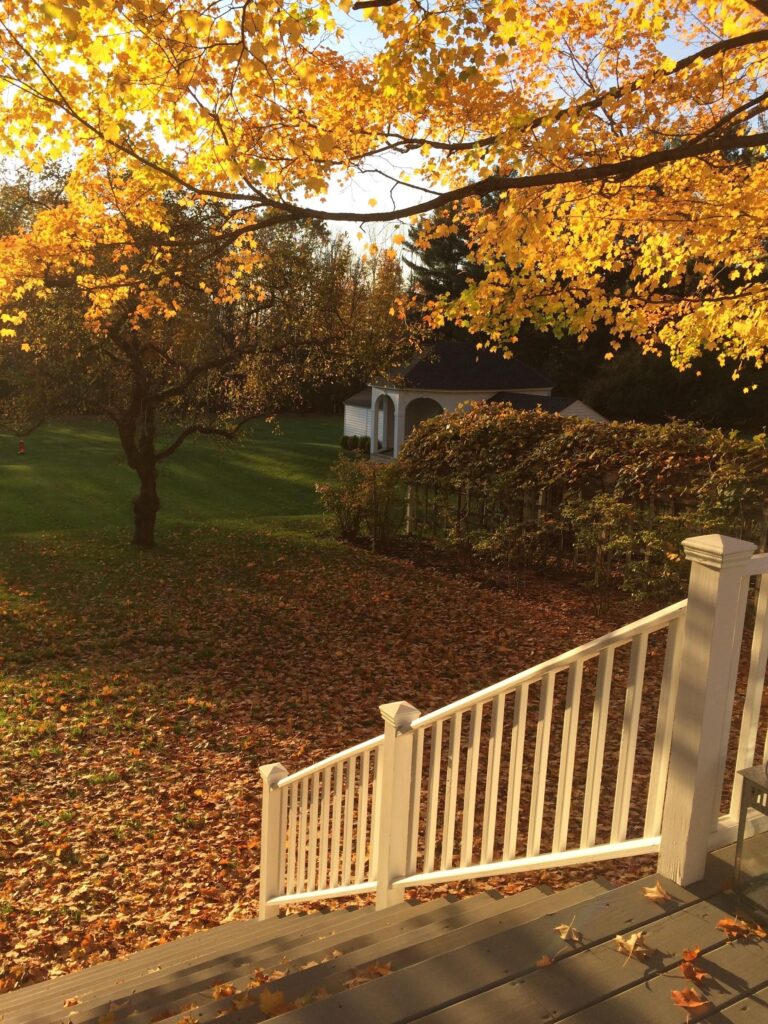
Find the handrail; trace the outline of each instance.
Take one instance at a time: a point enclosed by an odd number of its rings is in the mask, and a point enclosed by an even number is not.
[[[606,648],[622,644],[642,634],[663,628],[684,614],[688,601],[684,599],[634,622],[619,628],[603,636],[516,674],[445,706],[419,717],[412,722],[412,729],[423,729],[439,721],[483,703],[526,683],[538,680],[547,673],[560,671],[569,667],[577,659],[585,660],[598,654]]]
[[[311,765],[292,774],[284,776],[277,784],[277,788],[283,788],[303,779],[308,778],[349,758],[376,748],[384,742],[384,734],[378,736],[360,743]]]
[[[751,557],[746,564],[744,574],[748,576],[768,574],[768,553],[759,553]]]

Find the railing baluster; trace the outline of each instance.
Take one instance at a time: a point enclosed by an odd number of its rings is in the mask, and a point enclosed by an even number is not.
[[[343,857],[342,872],[342,885],[349,885],[351,881],[351,861],[354,827],[354,810],[357,764],[357,756],[352,756],[346,762],[345,809],[345,816],[342,840]]]
[[[321,811],[320,842],[318,857],[318,887],[324,887],[329,884],[329,860],[328,855],[329,823],[332,799],[331,788],[331,767],[326,767],[322,773],[322,786],[320,807]]]
[[[505,829],[503,855],[505,860],[513,858],[516,850],[518,834],[522,776],[522,765],[527,717],[529,684],[525,683],[516,690],[511,733],[508,782],[505,818]]]
[[[561,852],[567,848],[570,818],[573,778],[578,736],[579,715],[583,673],[583,661],[579,659],[569,667],[560,755],[555,821],[552,852]]]
[[[539,702],[537,718],[536,741],[531,791],[531,804],[529,818],[527,845],[527,856],[536,856],[540,850],[546,792],[547,775],[555,677],[555,672],[547,672],[540,685]]]
[[[416,871],[418,856],[418,842],[421,818],[421,799],[423,776],[424,729],[416,730],[412,782],[410,801],[411,816],[408,853],[408,869],[409,873]]]
[[[291,848],[288,841],[287,831],[288,811],[289,791],[285,790],[282,795],[279,832],[280,836],[279,863],[278,872],[281,885],[281,895],[287,891],[287,859]]]
[[[461,745],[462,712],[451,717],[448,758],[446,772],[446,794],[443,821],[443,838],[441,856],[441,868],[445,870],[453,865],[453,856],[460,761]]]
[[[288,840],[289,844],[286,889],[287,893],[295,893],[297,889],[296,867],[298,854],[297,833],[298,807],[298,793],[299,783],[294,783],[289,786],[290,809],[289,814],[289,827]]]
[[[594,845],[596,836],[600,792],[601,786],[614,657],[615,649],[610,647],[603,650],[599,656],[596,689],[593,710],[581,836],[581,845],[586,847]]]
[[[371,823],[369,871],[369,879],[371,879],[375,871],[374,855],[377,849],[379,825],[377,813],[378,801],[378,790],[380,783],[380,767],[381,763],[380,750],[373,751],[373,775],[371,799]]]
[[[460,856],[460,866],[467,866],[472,861],[478,774],[482,723],[484,704],[478,704],[471,711],[469,741],[465,773],[462,830]]]
[[[750,664],[735,767],[737,771],[743,768],[752,767],[755,762],[760,715],[768,661],[768,575],[760,577],[760,587],[750,654]],[[730,815],[736,819],[739,813],[743,783],[742,777],[736,773],[733,783],[730,810]],[[766,746],[768,749],[768,735],[766,735]]]
[[[299,862],[297,872],[297,880],[301,888],[300,891],[304,891],[308,888],[308,884],[309,837],[308,832],[309,810],[309,776],[301,780],[301,797],[299,813]]]
[[[355,832],[355,882],[359,883],[364,880],[367,857],[367,845],[369,814],[368,800],[369,790],[370,751],[365,751],[362,759],[358,792],[358,805],[357,826]]]
[[[441,719],[432,728],[430,759],[428,784],[427,813],[423,867],[423,871],[430,871],[434,869],[437,841],[437,826],[441,780],[441,758],[443,723]]]
[[[482,831],[481,850],[481,862],[486,863],[492,861],[494,851],[500,776],[505,697],[503,694],[494,698],[492,704],[485,796],[485,802]]]
[[[660,833],[670,753],[672,732],[672,718],[677,699],[684,620],[681,616],[669,623],[668,629],[657,716],[644,831],[645,836],[655,836]]]
[[[318,862],[318,829],[320,794],[319,790],[320,784],[320,775],[315,775],[309,780],[310,805],[308,826],[307,845],[308,862],[307,869],[307,886],[309,891],[315,890],[317,886]]]
[[[620,842],[626,840],[634,770],[648,642],[648,634],[642,634],[632,642],[623,720],[611,830],[611,843]]]
[[[344,771],[343,762],[339,762],[333,768],[334,776],[333,799],[333,814],[331,838],[331,849],[329,867],[329,883],[332,887],[341,884],[341,861],[340,848],[342,828],[343,794],[343,781]]]

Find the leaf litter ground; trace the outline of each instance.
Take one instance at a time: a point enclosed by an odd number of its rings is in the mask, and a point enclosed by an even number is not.
[[[636,614],[617,604],[598,615],[588,598],[564,583],[529,580],[519,594],[495,590],[469,580],[351,548],[305,528],[295,529],[174,529],[161,549],[146,554],[125,548],[116,532],[60,537],[43,534],[20,535],[6,543],[0,573],[0,638],[5,656],[0,672],[0,992],[236,918],[256,915],[260,810],[258,765],[281,760],[291,771],[380,731],[378,704],[404,698],[427,711],[611,629]],[[589,866],[456,886],[461,894],[493,886],[512,892],[536,883],[571,884],[595,873]],[[600,866],[617,883],[652,870],[652,860]],[[419,895],[444,894],[446,886]]]

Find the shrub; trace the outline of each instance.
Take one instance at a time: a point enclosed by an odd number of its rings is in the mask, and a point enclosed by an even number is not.
[[[374,464],[359,450],[350,455],[341,454],[331,468],[333,483],[316,484],[316,491],[337,535],[351,541],[365,535],[369,538],[374,551],[387,551],[402,528],[403,506],[399,472],[396,463]]]
[[[751,440],[684,422],[656,425],[633,423],[599,423],[488,405],[422,422],[400,451],[400,471],[415,493],[411,517],[415,532],[436,536],[462,554],[467,547],[507,569],[562,564],[565,559],[588,574],[597,590],[614,581],[637,596],[678,591],[685,571],[679,544],[687,536],[716,531],[747,538],[764,546],[768,521],[768,450],[764,435]]]

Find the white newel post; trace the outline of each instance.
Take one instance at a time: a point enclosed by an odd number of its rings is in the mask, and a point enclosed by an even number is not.
[[[747,562],[755,550],[755,544],[716,534],[687,539],[683,545],[691,570],[681,658],[678,697],[673,713],[671,746],[658,867],[659,873],[683,886],[703,878],[710,836],[717,825],[738,666],[738,658],[744,623],[748,579],[744,577]]]
[[[383,745],[379,749],[379,756],[375,818],[376,847],[372,852],[372,862],[375,867],[377,884],[376,893],[376,906],[379,910],[404,899],[404,890],[393,888],[392,883],[407,873],[407,866],[414,736],[411,726],[412,721],[419,716],[418,710],[406,701],[381,705],[379,709],[385,724]]]
[[[263,920],[276,916],[279,912],[277,907],[269,906],[268,901],[280,894],[282,882],[280,875],[281,849],[286,839],[281,833],[281,808],[285,794],[276,784],[289,773],[281,763],[272,763],[260,767],[263,791],[260,861],[260,886],[259,917]]]

